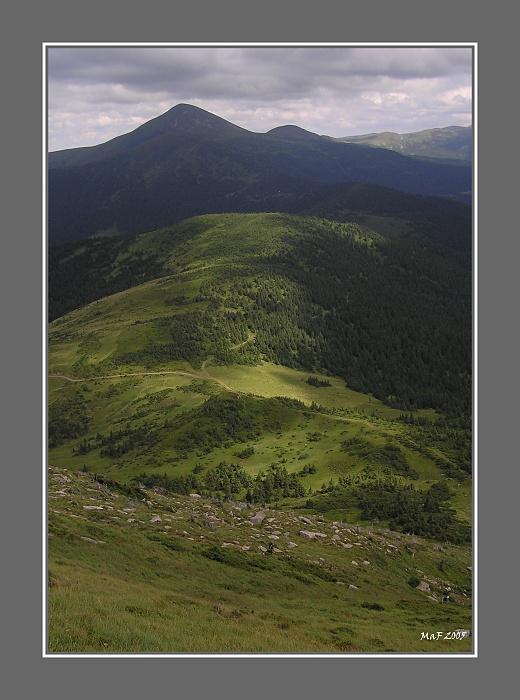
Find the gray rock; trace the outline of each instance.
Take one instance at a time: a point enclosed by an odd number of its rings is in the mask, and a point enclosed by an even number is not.
[[[250,521],[253,525],[258,526],[262,524],[266,517],[266,513],[263,511],[258,511],[250,520]]]
[[[150,523],[153,523],[162,522],[162,518],[161,520],[160,516],[156,515],[150,521]]]
[[[350,584],[349,587],[350,590],[358,590],[358,587],[352,584]]]
[[[314,539],[317,537],[327,537],[327,535],[323,533],[311,531],[301,530],[299,533],[301,537],[305,538],[306,539]]]
[[[431,590],[429,585],[426,581],[422,581],[416,588],[421,591],[426,592],[430,592],[430,590]]]

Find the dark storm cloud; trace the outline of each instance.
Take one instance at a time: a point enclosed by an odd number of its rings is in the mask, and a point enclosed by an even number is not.
[[[223,46],[115,47],[48,46],[49,146],[51,150],[101,142],[132,129],[182,101],[194,104],[252,131],[264,131],[284,123],[295,123],[309,130],[336,136],[385,130],[408,131],[471,121],[471,47],[437,47],[269,46]]]

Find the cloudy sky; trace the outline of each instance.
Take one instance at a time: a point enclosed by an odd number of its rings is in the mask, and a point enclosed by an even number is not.
[[[366,46],[338,45],[168,45],[127,46],[119,45],[48,45],[46,49],[46,80],[48,146],[51,151],[98,144],[130,131],[180,103],[194,104],[250,131],[263,132],[280,125],[294,124],[313,132],[337,137],[388,131],[403,133],[454,125],[467,126],[472,123],[472,84],[473,54],[471,45]]]

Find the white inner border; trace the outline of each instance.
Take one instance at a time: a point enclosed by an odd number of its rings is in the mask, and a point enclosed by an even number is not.
[[[266,43],[262,42],[158,43],[143,42],[129,43],[52,42],[42,44],[42,261],[42,384],[42,413],[43,417],[42,448],[42,658],[238,658],[333,658],[345,660],[355,658],[451,658],[465,659],[478,657],[478,520],[477,516],[478,454],[477,446],[478,404],[477,376],[478,372],[478,280],[477,276],[478,226],[478,44],[474,42],[449,43],[441,42],[379,42],[375,43],[309,42],[284,42]],[[48,118],[47,47],[104,47],[127,48],[138,46],[151,48],[194,47],[279,47],[283,48],[306,47],[338,48],[365,47],[408,47],[427,48],[432,47],[473,48],[473,89],[472,93],[473,129],[473,194],[472,198],[473,218],[473,414],[472,418],[473,444],[473,613],[473,654],[439,653],[383,653],[379,654],[363,653],[358,654],[328,653],[309,654],[303,653],[261,653],[156,653],[101,654],[93,653],[48,653],[47,648],[47,583],[48,579],[47,522],[48,495],[47,490],[48,467],[47,454],[47,404],[48,398],[47,375],[47,246],[47,157],[48,145],[47,122]]]

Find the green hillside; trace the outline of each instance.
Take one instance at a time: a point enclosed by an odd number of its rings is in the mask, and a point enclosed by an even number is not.
[[[52,323],[50,338],[52,347],[57,341],[60,355],[69,347],[71,363],[64,362],[51,350],[49,362],[57,371],[71,371],[73,364],[81,372],[109,373],[118,368],[153,368],[184,360],[197,368],[210,355],[217,364],[255,364],[262,359],[293,368],[333,374],[344,379],[350,388],[377,396],[386,403],[402,409],[433,408],[458,415],[471,411],[471,261],[463,253],[433,244],[423,235],[386,236],[355,224],[276,214],[200,216],[164,230],[112,242],[94,241],[72,248],[51,268],[50,303],[56,309],[67,302],[81,305],[82,289],[105,291],[152,277],[157,279],[110,296]],[[92,285],[92,277],[98,258],[102,264]],[[253,332],[254,342],[241,345]],[[88,343],[101,346],[99,350],[89,349]]]
[[[426,236],[392,227],[388,235],[355,224],[279,214],[204,215],[148,234],[70,244],[56,251],[50,262],[49,304],[57,315],[49,325],[48,367],[50,488],[64,491],[50,499],[49,644],[54,651],[257,651],[470,651],[472,639],[421,641],[421,631],[471,629],[471,264],[462,252],[435,244]],[[246,521],[262,508],[270,514],[263,527],[243,538],[236,513]],[[310,539],[300,533],[307,520],[328,536]],[[271,540],[280,552],[263,553]],[[212,512],[219,523],[202,518],[204,511]],[[156,514],[162,519],[141,529]],[[74,310],[58,314],[69,302]],[[364,554],[356,558],[348,545]],[[416,589],[425,580],[430,589]]]
[[[243,503],[208,500],[191,496],[172,496],[141,488],[123,488],[112,480],[93,479],[90,474],[49,467],[48,652],[97,653],[320,653],[393,652],[467,654],[472,650],[471,561],[467,546],[440,544],[371,527],[350,527],[344,522],[326,522],[319,516],[304,517],[298,512],[263,509]]]

